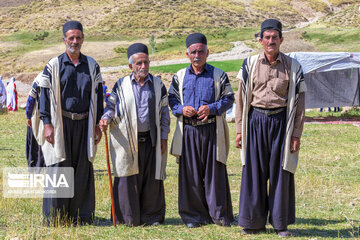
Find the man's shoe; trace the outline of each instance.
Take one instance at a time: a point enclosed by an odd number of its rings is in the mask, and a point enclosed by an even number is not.
[[[152,222],[151,226],[157,226],[161,225],[161,223],[157,221],[153,223]]]
[[[242,229],[242,233],[243,235],[256,234],[263,232],[266,232],[266,228],[264,226],[263,228],[257,229],[248,229],[246,228]]]
[[[193,222],[195,223],[188,223],[185,225],[189,228],[197,228],[201,226],[201,224],[197,222]]]
[[[292,236],[291,232],[286,229],[284,230],[275,230],[278,236],[281,237],[288,237]]]

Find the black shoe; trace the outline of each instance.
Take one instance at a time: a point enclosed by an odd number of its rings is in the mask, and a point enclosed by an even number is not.
[[[263,232],[266,232],[266,228],[264,226],[263,228],[257,229],[248,229],[246,228],[242,229],[242,233],[243,235],[256,234]]]
[[[281,237],[288,237],[292,236],[291,232],[286,229],[284,230],[275,230],[278,236]]]
[[[197,222],[193,222],[195,223],[188,223],[185,225],[189,228],[197,228],[201,226],[201,224]]]

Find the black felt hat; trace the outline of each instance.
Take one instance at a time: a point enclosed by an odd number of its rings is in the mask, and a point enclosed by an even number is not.
[[[70,21],[66,22],[63,26],[63,34],[65,35],[66,32],[70,30],[77,29],[81,31],[82,32],[83,32],[83,28],[81,23],[78,21]]]
[[[127,50],[127,54],[128,60],[133,54],[140,53],[144,53],[148,55],[148,49],[146,45],[141,43],[135,43],[131,45],[130,45]]]
[[[268,19],[264,21],[263,21],[261,25],[260,39],[261,38],[263,37],[263,32],[267,30],[277,30],[279,32],[279,36],[281,39],[282,35],[282,26],[281,22],[275,19]]]
[[[189,35],[188,36],[186,39],[186,46],[187,48],[193,44],[200,43],[207,45],[207,41],[206,36],[200,33],[193,33]]]

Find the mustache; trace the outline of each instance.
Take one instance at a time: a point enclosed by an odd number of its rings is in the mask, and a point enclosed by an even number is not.
[[[269,43],[268,46],[276,46],[276,43]]]
[[[73,47],[77,47],[81,46],[80,43],[72,43],[66,42],[66,44],[69,48]]]
[[[147,75],[148,74],[148,70],[145,70],[141,69],[143,70],[134,71],[136,74],[141,75],[139,74],[143,75]]]

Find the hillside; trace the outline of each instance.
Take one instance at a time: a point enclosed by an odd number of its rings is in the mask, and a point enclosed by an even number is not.
[[[266,18],[277,18],[283,22],[285,40],[281,50],[285,52],[298,51],[357,51],[360,43],[359,33],[360,15],[358,0],[192,0],[119,0],[0,0],[0,73],[5,79],[15,76],[17,80],[30,83],[37,72],[41,70],[50,58],[60,54],[65,50],[61,38],[61,27],[68,20],[79,20],[84,24],[85,40],[82,52],[94,57],[100,64],[102,68],[122,65],[126,65],[127,59],[125,54],[127,46],[135,41],[139,41],[148,44],[150,36],[155,36],[156,46],[151,52],[151,61],[157,61],[179,59],[184,58],[184,40],[187,34],[194,31],[201,31],[208,36],[210,53],[219,53],[232,50],[234,42],[243,42],[256,52],[260,46],[254,36],[259,30],[260,23]],[[103,75],[106,80],[115,80],[120,73],[109,73]]]
[[[331,16],[330,20],[326,20],[325,23],[350,26],[358,26],[359,20],[359,14],[347,13],[356,11],[358,0],[312,0],[308,1],[300,0],[185,0],[181,1],[173,0],[131,0],[127,1],[105,0],[21,0],[0,0],[0,33],[4,34],[22,31],[48,31],[59,30],[64,22],[70,19],[78,19],[85,25],[88,32],[97,35],[121,34],[139,37],[150,34],[150,28],[152,33],[158,36],[164,36],[168,34],[182,35],[187,30],[206,28],[240,28],[245,26],[250,27],[258,26],[264,18],[277,18],[281,20],[285,27],[291,28],[297,24],[311,20],[318,17]],[[342,19],[345,14],[346,19]]]

